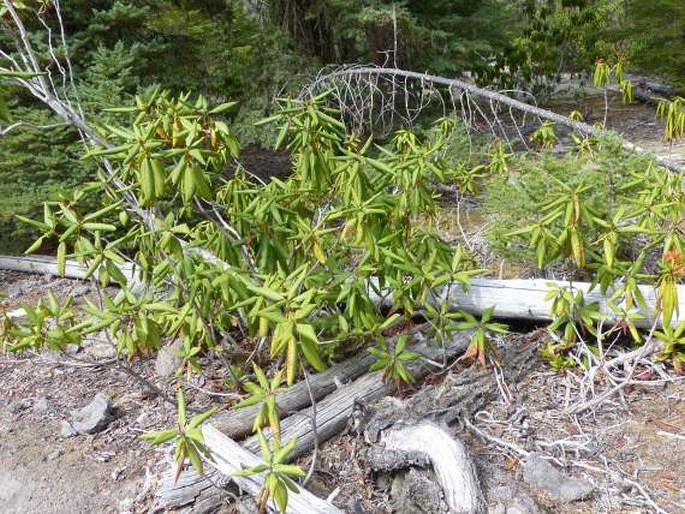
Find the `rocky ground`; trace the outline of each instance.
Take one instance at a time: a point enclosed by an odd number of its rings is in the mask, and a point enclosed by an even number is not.
[[[497,400],[476,416],[473,428],[449,428],[473,450],[491,513],[662,512],[685,512],[685,384],[678,381],[626,389],[623,404],[618,396],[578,416],[565,413],[580,397],[580,375],[547,372],[541,362],[538,370],[513,388],[509,401]],[[49,353],[0,356],[0,504],[4,513],[153,512],[157,480],[170,465],[168,449],[155,450],[137,437],[143,432],[174,425],[174,409],[137,380],[107,365],[94,366],[84,361],[109,362],[112,356],[93,340],[71,357]],[[349,512],[434,512],[396,503],[397,477],[370,473],[363,438],[345,433],[319,448],[309,489],[323,497],[333,494],[335,503]],[[49,289],[62,298],[89,295],[89,288],[75,281],[0,271],[0,289],[8,293],[4,308],[35,300]],[[153,360],[135,363],[134,369],[141,377],[169,391],[174,380]],[[438,396],[449,390],[460,371],[456,369],[426,382]],[[204,409],[211,399],[199,389],[210,390],[212,376],[188,399],[195,408]],[[65,437],[82,422],[86,433]],[[96,429],[90,415],[105,418]],[[310,455],[299,462],[306,469],[311,463]],[[92,412],[76,412],[89,404]],[[228,504],[222,512],[234,512]]]

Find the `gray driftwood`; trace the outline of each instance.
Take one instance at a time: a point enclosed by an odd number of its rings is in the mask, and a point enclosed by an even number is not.
[[[453,310],[462,310],[478,315],[491,306],[495,306],[495,316],[502,318],[541,321],[550,321],[551,300],[544,300],[551,285],[559,287],[571,287],[576,291],[583,291],[588,302],[597,301],[608,322],[616,319],[616,314],[607,307],[607,302],[611,295],[611,290],[604,296],[597,288],[589,293],[590,284],[586,282],[574,282],[537,279],[498,280],[481,278],[472,280],[471,286],[465,290],[459,283],[443,288],[441,293],[428,299],[434,306],[448,300]],[[358,377],[373,360],[367,354],[341,364],[333,371],[314,377],[315,383],[312,388],[319,398],[333,390],[336,380],[343,382]],[[55,258],[46,256],[0,256],[0,269],[5,269],[25,272],[57,275],[57,263]],[[220,416],[215,425],[233,438],[249,432],[257,407]],[[639,328],[650,328],[654,322],[657,297],[654,285],[639,285],[647,305],[646,309],[635,309],[643,318],[634,322]],[[303,384],[295,387],[281,399],[280,407],[286,413],[302,408],[310,403],[307,387]],[[68,260],[64,276],[68,278],[83,279],[88,268],[75,261]],[[678,285],[679,308],[672,321],[674,325],[685,319],[685,285]],[[121,267],[129,280],[136,281],[134,269],[129,263]],[[378,301],[383,300],[372,292],[372,298]],[[389,294],[382,299],[389,305]]]
[[[405,502],[421,503],[415,496],[425,498],[436,507],[443,502],[451,514],[479,514],[485,512],[485,503],[473,460],[464,443],[453,435],[445,428],[431,421],[422,421],[415,424],[398,424],[383,432],[373,465],[375,469],[396,470],[399,466],[408,468],[419,464],[430,467],[441,490],[441,495],[426,496],[426,491],[434,490],[428,479],[423,479],[417,474],[409,478],[410,482],[418,483],[419,487],[401,501]],[[420,507],[432,507],[429,505],[416,505]]]
[[[294,413],[281,421],[281,436],[283,441],[289,441],[292,437],[297,437],[297,444],[289,459],[293,459],[312,450],[315,444],[320,444],[344,430],[357,404],[370,404],[394,391],[394,385],[384,382],[381,371],[364,375],[352,382],[337,389],[316,405],[316,430],[313,423],[313,410],[310,408]],[[174,478],[172,472],[167,472],[160,481],[157,504],[161,508],[175,508],[195,502],[202,502],[210,494],[214,494],[214,488],[212,484],[217,478],[216,474],[209,472],[204,480],[194,480],[189,484],[184,483],[180,492],[173,485]],[[429,360],[438,360],[444,357],[451,359],[464,352],[469,343],[471,333],[465,332],[456,335],[443,349],[431,342],[424,342],[411,349],[422,354]],[[426,359],[412,362],[409,367],[414,376],[420,379],[433,369]],[[252,437],[241,443],[244,448],[255,453],[259,453],[259,444],[256,437]],[[361,368],[360,374],[368,370],[365,359],[359,359],[358,364]],[[276,403],[281,405],[281,396]],[[309,382],[314,381],[316,377],[312,377]]]
[[[485,503],[472,457],[451,426],[473,415],[502,394],[500,387],[505,388],[505,397],[516,397],[516,386],[537,363],[535,353],[537,346],[532,337],[511,337],[507,347],[502,352],[501,359],[505,386],[499,386],[492,371],[473,366],[455,375],[448,376],[443,384],[425,385],[416,395],[405,401],[387,397],[374,405],[358,429],[370,445],[365,458],[389,489],[393,511],[400,513],[413,512],[440,513],[447,511],[451,513],[479,513],[485,511]]]
[[[237,484],[240,489],[253,495],[258,495],[263,486],[263,475],[244,477],[235,477],[234,473],[241,470],[252,467],[262,462],[255,455],[236,442],[224,435],[210,424],[202,428],[205,442],[212,455],[213,461],[211,465],[226,476],[230,477]],[[301,487],[299,493],[289,492],[287,513],[296,514],[342,514],[342,511],[322,499],[317,497]],[[271,511],[275,511],[272,502],[268,502]]]

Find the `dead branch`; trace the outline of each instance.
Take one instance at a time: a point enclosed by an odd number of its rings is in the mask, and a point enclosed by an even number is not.
[[[332,91],[333,97],[356,129],[379,130],[386,135],[392,129],[398,116],[404,124],[411,125],[430,105],[452,106],[452,112],[459,114],[468,127],[474,128],[483,123],[494,136],[501,137],[509,143],[509,133],[513,131],[520,137],[520,142],[527,143],[521,136],[526,124],[526,115],[539,120],[546,120],[568,128],[580,134],[601,138],[610,135],[607,131],[522,101],[512,97],[511,94],[528,95],[524,92],[496,92],[460,80],[394,68],[385,68],[369,66],[344,66],[333,71],[324,70],[308,85],[303,89],[300,96],[305,97],[328,90]],[[619,143],[624,150],[642,155],[651,155],[648,151],[622,138]],[[657,162],[663,167],[679,173],[683,168],[672,160],[658,157]],[[447,92],[440,91],[437,86],[447,87]],[[478,100],[485,101],[482,106]]]

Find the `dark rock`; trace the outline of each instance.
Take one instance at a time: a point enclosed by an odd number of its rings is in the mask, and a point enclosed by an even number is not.
[[[484,480],[488,505],[487,514],[542,514],[542,510],[528,492],[528,487],[522,483],[516,480],[503,470],[497,466],[486,463],[481,471],[481,476]]]
[[[582,500],[588,497],[593,493],[594,489],[591,485],[585,482],[569,476],[559,471],[547,461],[536,454],[532,453],[526,458],[523,468],[523,478],[526,483],[543,491],[565,502],[572,502]]]
[[[401,473],[396,476],[391,487],[391,502],[394,514],[439,514],[448,512],[449,508],[443,499],[443,493],[435,478],[427,475],[433,475],[432,471],[410,468],[409,473]]]
[[[78,410],[71,412],[72,417],[72,421],[63,421],[61,427],[61,436],[65,438],[78,434],[91,434],[103,430],[113,419],[111,412],[111,408],[110,399],[102,393],[98,393],[90,404]]]

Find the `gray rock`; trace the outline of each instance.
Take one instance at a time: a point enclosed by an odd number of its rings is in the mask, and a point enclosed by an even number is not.
[[[83,340],[82,345],[85,353],[96,360],[107,360],[114,359],[116,356],[115,340],[113,338],[109,337],[107,332],[105,330],[87,335]]]
[[[96,341],[91,344],[84,347],[85,353],[97,361],[101,361],[113,359],[117,356],[116,349],[108,342],[104,342]]]
[[[61,456],[62,456],[63,452],[61,449],[56,449],[47,455],[46,459],[49,461],[53,461],[57,459]]]
[[[74,298],[86,295],[90,292],[90,286],[86,285],[79,285],[72,290],[71,295]]]
[[[512,485],[500,486],[493,488],[489,490],[487,496],[490,503],[488,507],[488,514],[541,514],[541,510],[530,496],[526,492],[521,490],[513,481]]]
[[[111,412],[111,408],[110,399],[102,393],[98,393],[90,404],[78,410],[71,412],[72,417],[71,421],[63,421],[61,427],[60,435],[64,438],[70,437],[77,434],[91,434],[103,430],[113,419]]]
[[[19,399],[11,402],[7,407],[7,411],[12,414],[15,414],[29,408],[33,405],[33,399],[29,398],[25,398],[23,399]]]
[[[19,296],[30,289],[31,285],[24,282],[19,282],[8,285],[6,289],[6,294],[9,299],[15,298],[15,297]]]
[[[73,355],[80,352],[81,350],[81,346],[77,344],[67,344],[64,350],[67,355]]]
[[[548,462],[536,454],[532,453],[526,458],[523,468],[523,478],[526,483],[560,499],[565,502],[572,502],[582,500],[588,497],[593,493],[594,489],[591,485],[585,482],[566,475],[558,470]]]
[[[49,404],[47,398],[43,397],[36,397],[33,404],[33,409],[37,412],[46,413],[49,409]]]
[[[157,355],[155,366],[155,370],[158,376],[163,377],[168,377],[172,376],[182,363],[182,359],[178,355],[182,348],[182,342],[180,339],[176,339],[161,348]]]
[[[77,431],[73,427],[68,421],[62,421],[60,427],[60,437],[65,439],[77,435]]]

